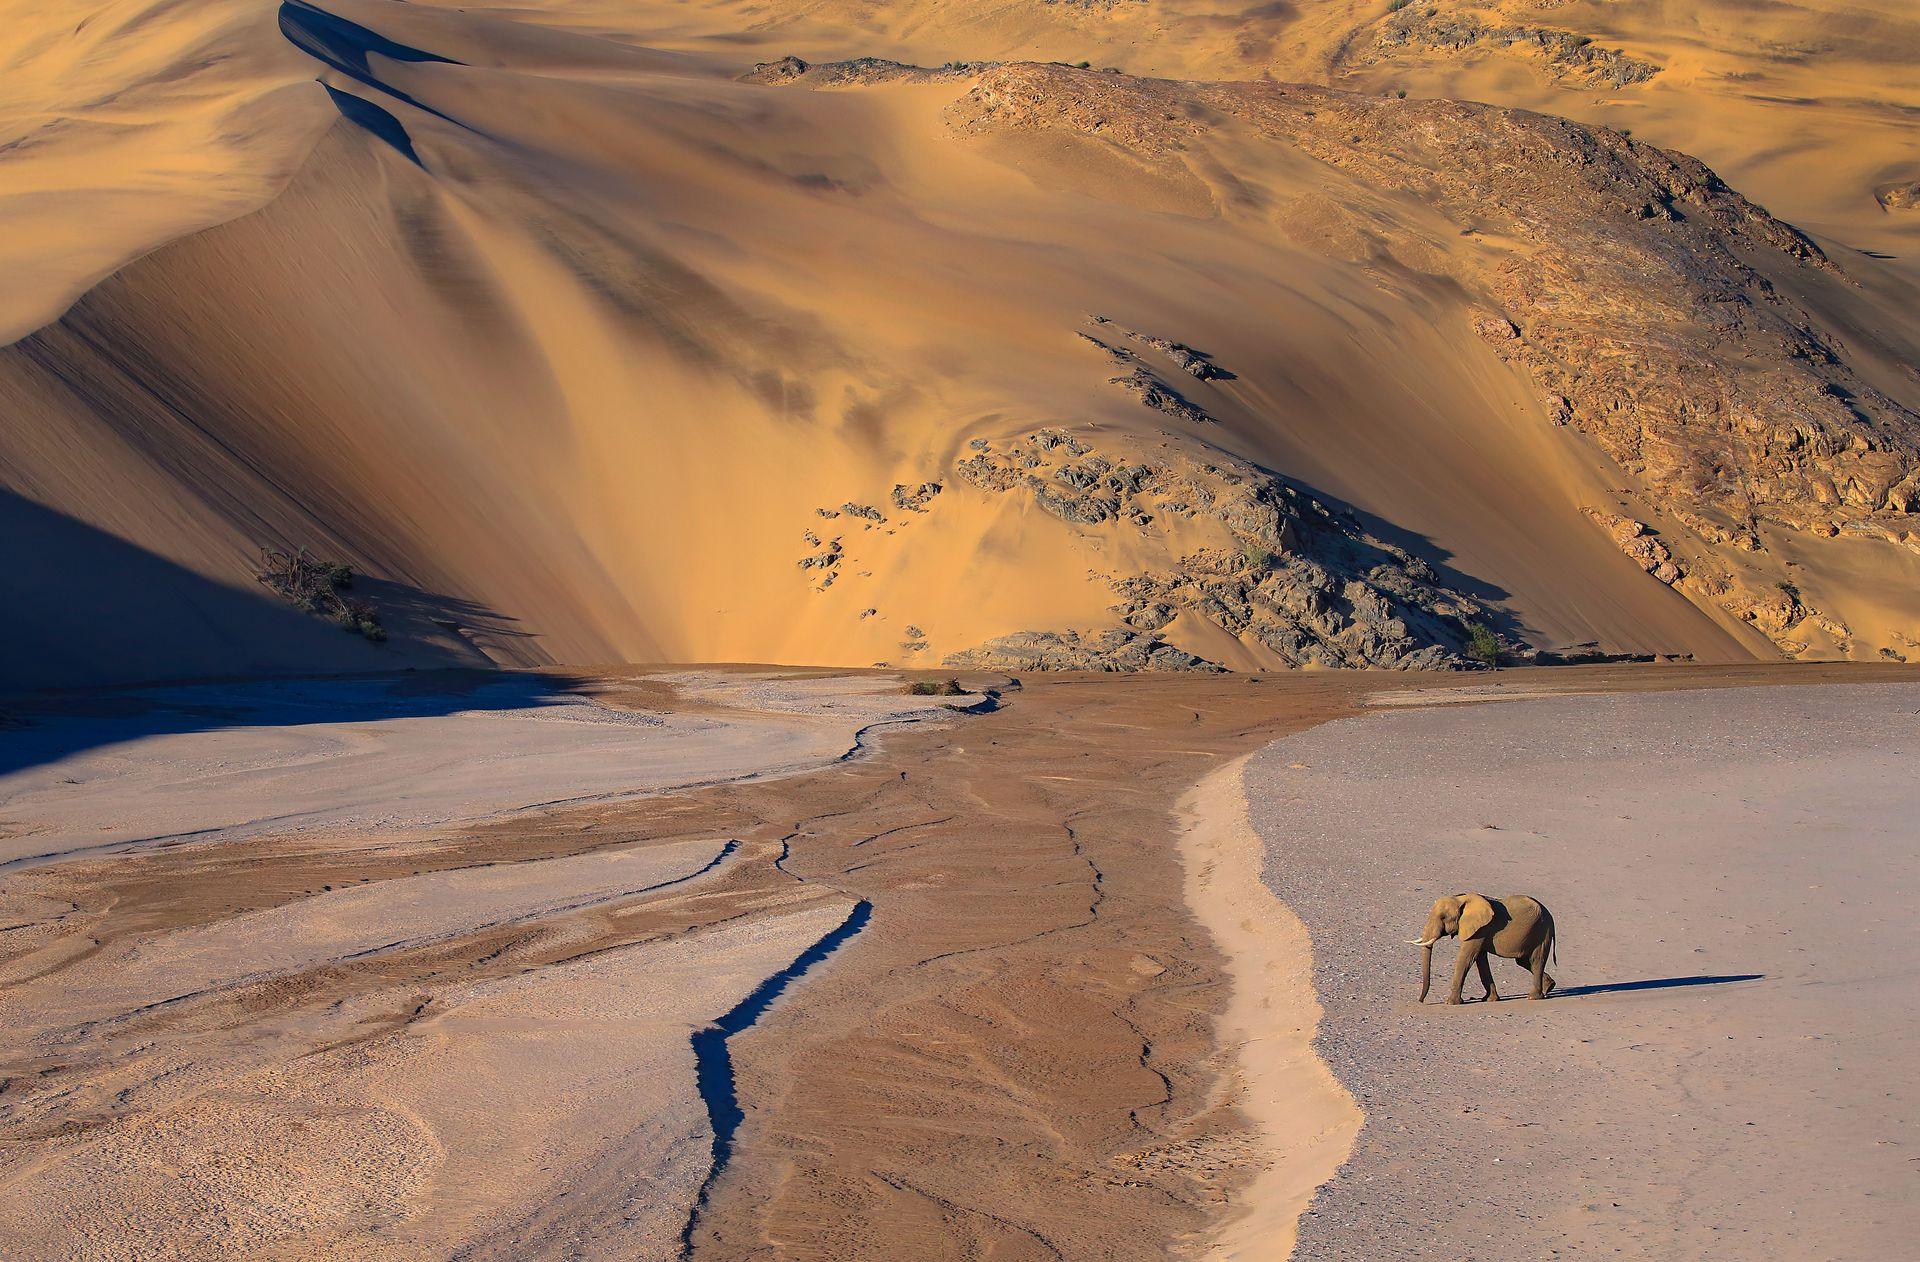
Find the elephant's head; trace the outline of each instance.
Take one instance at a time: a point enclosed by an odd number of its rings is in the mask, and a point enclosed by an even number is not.
[[[1473,938],[1486,931],[1496,915],[1489,899],[1477,894],[1459,894],[1436,899],[1420,937],[1409,942],[1423,949],[1422,978],[1418,1001],[1424,1002],[1430,988],[1432,948],[1442,936],[1457,936],[1464,940]]]

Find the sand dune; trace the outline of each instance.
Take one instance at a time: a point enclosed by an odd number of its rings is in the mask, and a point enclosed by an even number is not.
[[[1379,98],[1381,81],[1417,51],[1440,87],[1577,114],[1560,66],[1499,46],[1379,48],[1373,18],[1341,5],[1210,17],[1193,6],[784,6],[554,4],[478,11],[368,0],[277,6],[104,6],[68,41],[24,23],[15,57],[84,96],[141,120],[89,128],[15,108],[9,163],[59,163],[64,200],[20,206],[14,343],[0,358],[4,487],[53,517],[13,598],[56,608],[6,629],[11,686],[407,663],[701,661],[932,665],[944,659],[1108,665],[1200,659],[1236,668],[1457,662],[1466,622],[1489,622],[1517,649],[1576,642],[1705,658],[1906,656],[1920,635],[1911,277],[1901,259],[1765,257],[1787,225],[1663,209],[1643,223],[1534,218],[1498,182],[1420,183],[1501,117]],[[1197,90],[1087,71],[844,71],[740,78],[763,53],[1060,57],[1072,42],[1138,51],[1125,70],[1245,78],[1268,70],[1365,87],[1277,130],[1258,90]],[[305,547],[364,571],[393,636],[380,648],[291,630],[252,581],[259,546]],[[1609,93],[1683,113],[1806,22],[1784,16],[1774,45],[1701,14],[1694,34],[1722,68],[1685,91],[1677,68]],[[160,163],[218,165],[224,182],[140,176],[140,216],[107,212],[131,166],[94,153],[96,135]],[[1667,160],[1601,132],[1564,136],[1611,153],[1595,196],[1636,196]],[[1906,27],[1888,14],[1842,27],[1836,54],[1866,86]],[[120,618],[132,574],[177,574],[182,595]],[[1616,330],[1602,290],[1644,274],[1646,323]],[[1788,202],[1862,248],[1879,241],[1834,203]],[[70,617],[45,576],[85,566],[91,617]],[[1678,16],[1642,5],[1608,18],[1652,47]],[[132,549],[102,573],[75,537],[93,529]],[[1851,116],[1844,103],[1805,115],[1809,146]],[[1858,179],[1894,171],[1880,140],[1860,141]],[[1034,463],[1025,443],[1071,433],[1074,456]],[[1777,462],[1793,498],[1749,504]],[[72,251],[59,233],[92,218],[114,226]],[[965,473],[978,453],[1009,462],[1001,485]],[[1198,348],[1218,373],[1197,376],[1163,347]],[[1752,327],[1716,351],[1713,312]],[[1288,518],[1283,487],[1332,508]],[[1431,136],[1432,152],[1397,154],[1393,136]],[[1707,174],[1685,198],[1726,201]],[[1648,578],[1665,554],[1685,580]],[[1517,318],[1513,347],[1485,332]]]
[[[0,193],[0,259],[10,282],[0,300],[0,340],[11,341],[55,318],[90,286],[130,260],[183,235],[233,218],[265,203],[284,185],[330,122],[306,62],[276,31],[273,6],[254,0],[219,0],[187,5],[145,0],[84,0],[52,10],[27,0],[0,5],[0,144],[5,174]]]

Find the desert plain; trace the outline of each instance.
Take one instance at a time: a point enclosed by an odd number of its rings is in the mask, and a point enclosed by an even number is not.
[[[1920,16],[1906,0],[174,0],[0,1],[0,1259],[77,1259],[1874,1259],[1905,1257],[1919,1233],[1913,1047],[1920,557]],[[1553,995],[1495,959],[1498,1002],[1450,1004],[1451,938],[1422,1004],[1414,939],[1436,897],[1533,895],[1554,914]]]

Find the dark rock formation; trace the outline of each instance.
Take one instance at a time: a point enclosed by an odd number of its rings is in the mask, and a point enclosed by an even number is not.
[[[1083,634],[1075,631],[1020,632],[996,638],[978,647],[947,657],[945,665],[980,669],[1122,672],[1137,671],[1188,671],[1219,672],[1225,669],[1154,637],[1120,629]]]
[[[912,487],[902,484],[896,484],[891,491],[892,502],[896,507],[905,511],[920,512],[928,511],[926,507],[942,490],[942,484],[935,482],[924,482]]]
[[[1234,546],[1188,553],[1163,570],[1115,578],[1117,628],[1096,637],[1049,631],[1004,638],[948,659],[954,664],[1025,669],[1168,669],[1147,646],[1184,612],[1205,620],[1245,642],[1257,643],[1283,665],[1413,668],[1463,667],[1467,624],[1487,618],[1477,600],[1443,587],[1427,564],[1366,532],[1355,519],[1275,476],[1202,445],[1133,456],[1125,446],[1140,441],[1116,435],[1112,451],[1096,451],[1090,442],[1061,430],[1042,430],[999,448],[989,442],[955,467],[964,481],[994,494],[1030,492],[1039,508],[1063,520],[1088,526],[1114,522],[1144,534],[1163,532],[1171,521],[1211,521]]]
[[[1656,64],[1596,45],[1591,37],[1578,33],[1532,25],[1491,23],[1473,15],[1443,11],[1433,4],[1417,3],[1399,9],[1382,21],[1371,60],[1404,50],[1465,52],[1472,50],[1499,51],[1512,50],[1541,57],[1555,77],[1597,87],[1620,88],[1650,80],[1662,69]]]
[[[1194,424],[1214,423],[1215,418],[1187,399],[1132,353],[1083,332],[1078,337],[1099,349],[1125,370],[1120,374],[1109,378],[1109,382],[1134,396],[1146,406],[1179,420]]]
[[[1094,324],[1113,328],[1131,340],[1159,351],[1186,372],[1199,380],[1221,380],[1232,379],[1233,375],[1214,364],[1209,356],[1187,345],[1161,337],[1144,334],[1117,324],[1107,317],[1094,315],[1089,318]],[[1097,339],[1088,339],[1100,344]]]

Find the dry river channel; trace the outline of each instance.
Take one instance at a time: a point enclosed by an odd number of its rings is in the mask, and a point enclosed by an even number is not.
[[[0,1234],[15,1256],[461,1258],[1159,1258],[1209,1239],[1257,1174],[1259,1141],[1235,1100],[1234,1054],[1216,1031],[1230,998],[1225,961],[1185,902],[1175,803],[1210,772],[1281,737],[1361,710],[1371,695],[1396,690],[1616,691],[1899,677],[1873,667],[1580,667],[1483,676],[969,677],[993,708],[869,732],[852,755],[799,774],[535,810],[396,838],[322,831],[118,852],[7,873],[3,943],[31,939],[0,962]],[[406,925],[366,927],[380,889],[405,890]],[[209,963],[239,948],[255,966],[228,976]]]

